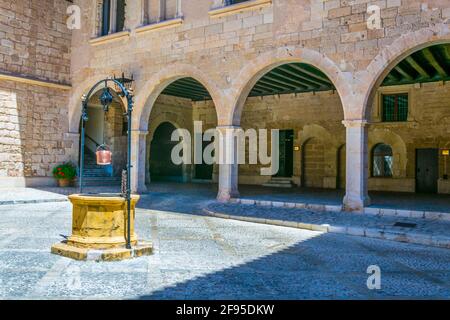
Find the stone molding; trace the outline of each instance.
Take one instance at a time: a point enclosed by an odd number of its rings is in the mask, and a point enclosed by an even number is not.
[[[135,30],[136,34],[139,35],[149,32],[154,31],[164,30],[169,28],[173,28],[182,25],[183,21],[183,18],[176,18],[154,23],[139,27]]]
[[[92,46],[96,46],[120,40],[128,40],[130,36],[130,32],[128,31],[121,31],[123,32],[118,32],[103,36],[91,39],[89,42]]]
[[[344,120],[343,119],[342,124],[347,128],[364,127],[368,125],[370,123],[366,120],[360,119],[357,120]]]
[[[4,74],[0,73],[0,80],[10,81],[27,84],[31,85],[35,85],[45,87],[64,90],[71,90],[73,86],[65,84],[64,84],[48,81],[36,79],[33,79],[29,77],[20,76]]]

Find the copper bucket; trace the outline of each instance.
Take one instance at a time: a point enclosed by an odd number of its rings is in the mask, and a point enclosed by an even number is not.
[[[112,160],[112,153],[109,148],[109,147],[105,145],[102,145],[97,148],[96,155],[97,165],[110,165]]]

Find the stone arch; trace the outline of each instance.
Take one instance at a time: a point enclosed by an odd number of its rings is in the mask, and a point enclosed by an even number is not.
[[[223,102],[223,96],[220,90],[212,79],[210,78],[198,68],[194,66],[185,64],[177,64],[165,68],[155,74],[149,79],[140,83],[136,91],[138,93],[135,98],[135,106],[133,126],[134,130],[147,131],[148,125],[148,120],[156,100],[168,85],[169,85],[177,80],[188,77],[194,78],[204,86],[211,96],[216,110],[217,119],[223,118],[221,114]]]
[[[171,181],[180,181],[185,175],[185,165],[176,165],[171,162],[171,149],[179,142],[174,142],[170,140],[172,128],[173,130],[180,128],[176,126],[170,121],[161,121],[155,128],[152,139],[148,139],[148,151],[149,156],[147,160],[148,168],[146,174],[147,182],[149,182],[156,179],[156,177],[170,180]],[[150,154],[156,150],[157,151],[152,158]]]
[[[357,99],[360,104],[360,110],[355,112],[362,119],[369,119],[376,91],[389,72],[400,62],[405,58],[415,52],[431,46],[450,42],[450,31],[449,24],[441,23],[435,25],[402,35],[391,44],[382,49],[365,70],[361,72],[357,75],[359,87],[355,88],[355,92],[362,94],[362,99]]]
[[[337,137],[333,135],[324,127],[317,124],[310,124],[304,126],[302,130],[298,132],[298,142],[302,145],[309,139],[314,137],[327,142],[331,146],[334,148],[337,148],[344,143],[341,138]]]
[[[153,120],[148,128],[148,133],[146,139],[146,146],[145,169],[146,167],[145,180],[147,184],[151,182],[150,166],[151,154],[152,150],[151,145],[153,140],[154,134],[161,124],[165,123],[169,123],[177,129],[181,129],[188,128],[185,120],[180,115],[173,113],[164,113],[156,116]],[[188,175],[190,165],[182,165],[183,176]]]
[[[321,70],[331,81],[335,87],[341,99],[342,105],[345,106],[343,99],[351,93],[351,89],[348,84],[350,84],[351,74],[342,72],[335,63],[324,54],[314,50],[299,47],[289,46],[288,47],[278,48],[260,55],[259,57],[246,63],[245,67],[238,74],[227,98],[229,102],[227,105],[233,109],[228,110],[228,124],[236,125],[240,125],[241,115],[246,100],[251,90],[260,78],[269,71],[283,64],[297,62],[309,64]],[[344,116],[346,111],[344,106]]]
[[[316,124],[312,124],[310,125],[306,125],[298,134],[299,139],[298,140],[301,147],[301,176],[302,186],[310,187],[333,188],[337,188],[338,166],[338,160],[337,156],[340,148],[344,143],[342,139],[331,134],[328,130],[321,126]],[[308,162],[315,162],[323,167],[319,168],[316,168],[317,174],[322,176],[318,178],[322,181],[315,181],[312,186],[308,183],[306,175],[309,169]],[[307,159],[310,155],[307,154],[315,153],[314,158]]]
[[[407,147],[402,137],[395,133],[387,129],[375,129],[370,131],[369,136],[369,154],[371,155],[369,163],[370,168],[369,172],[372,172],[373,159],[372,158],[372,151],[375,146],[381,143],[389,145],[392,148],[394,161],[393,164],[393,177],[397,178],[400,177],[407,177]]]
[[[170,112],[165,112],[167,113],[160,114],[155,117],[148,128],[148,137],[151,141],[153,132],[163,123],[166,122],[172,124],[176,129],[185,128],[189,127],[185,120],[180,115]]]
[[[110,75],[104,75],[100,76],[92,77],[84,81],[75,88],[72,88],[70,95],[69,104],[69,133],[78,133],[79,129],[82,109],[82,99],[83,95],[88,93],[88,92],[95,84],[104,79],[110,77]],[[107,86],[115,91],[115,89],[110,81]],[[121,97],[122,106],[126,106],[127,102]],[[98,88],[101,89],[100,85]]]

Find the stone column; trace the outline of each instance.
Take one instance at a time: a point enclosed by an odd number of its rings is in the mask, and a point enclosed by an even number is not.
[[[176,14],[175,18],[181,18],[183,16],[182,9],[182,0],[176,0]]]
[[[110,19],[109,34],[115,33],[116,31],[116,27],[117,9],[117,0],[111,0],[110,5]]]
[[[132,166],[131,171],[131,188],[133,193],[143,193],[147,191],[145,182],[146,174],[146,137],[148,133],[147,131],[131,130],[131,139],[132,143],[131,148],[131,162]]]
[[[364,207],[370,204],[370,199],[368,195],[368,135],[367,120],[347,120],[349,121],[342,121],[346,128],[346,194],[344,200],[344,208],[348,211],[362,211]]]
[[[225,0],[214,0],[213,4],[213,8],[219,8],[224,6],[225,2]]]
[[[219,187],[217,198],[218,201],[224,202],[236,197],[239,197],[238,186],[238,161],[236,132],[242,128],[233,126],[221,126],[217,128],[217,133],[218,147],[216,160],[219,164]]]
[[[133,30],[143,24],[144,4],[142,1],[126,1],[125,12],[125,19],[124,30]]]
[[[158,22],[160,22],[166,20],[165,13],[166,15],[166,0],[160,0],[158,4],[159,6],[158,11],[159,13],[158,18]]]

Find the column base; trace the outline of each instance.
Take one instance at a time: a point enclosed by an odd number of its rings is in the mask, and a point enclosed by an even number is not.
[[[130,249],[124,247],[105,249],[82,248],[64,243],[60,243],[54,244],[51,248],[51,253],[76,260],[87,261],[119,261],[127,259],[135,258],[152,254],[153,247],[151,243],[142,241],[136,244]]]
[[[240,195],[238,191],[236,190],[219,190],[217,197],[217,201],[222,202],[227,202],[231,199],[234,198],[238,198]]]
[[[343,202],[343,209],[344,211],[353,212],[361,212],[363,211],[365,207],[369,206],[371,202],[371,200],[369,196],[361,197],[349,196],[345,195]]]
[[[141,194],[149,192],[148,191],[148,189],[146,185],[140,185],[142,186],[138,186],[136,192],[137,194]]]

